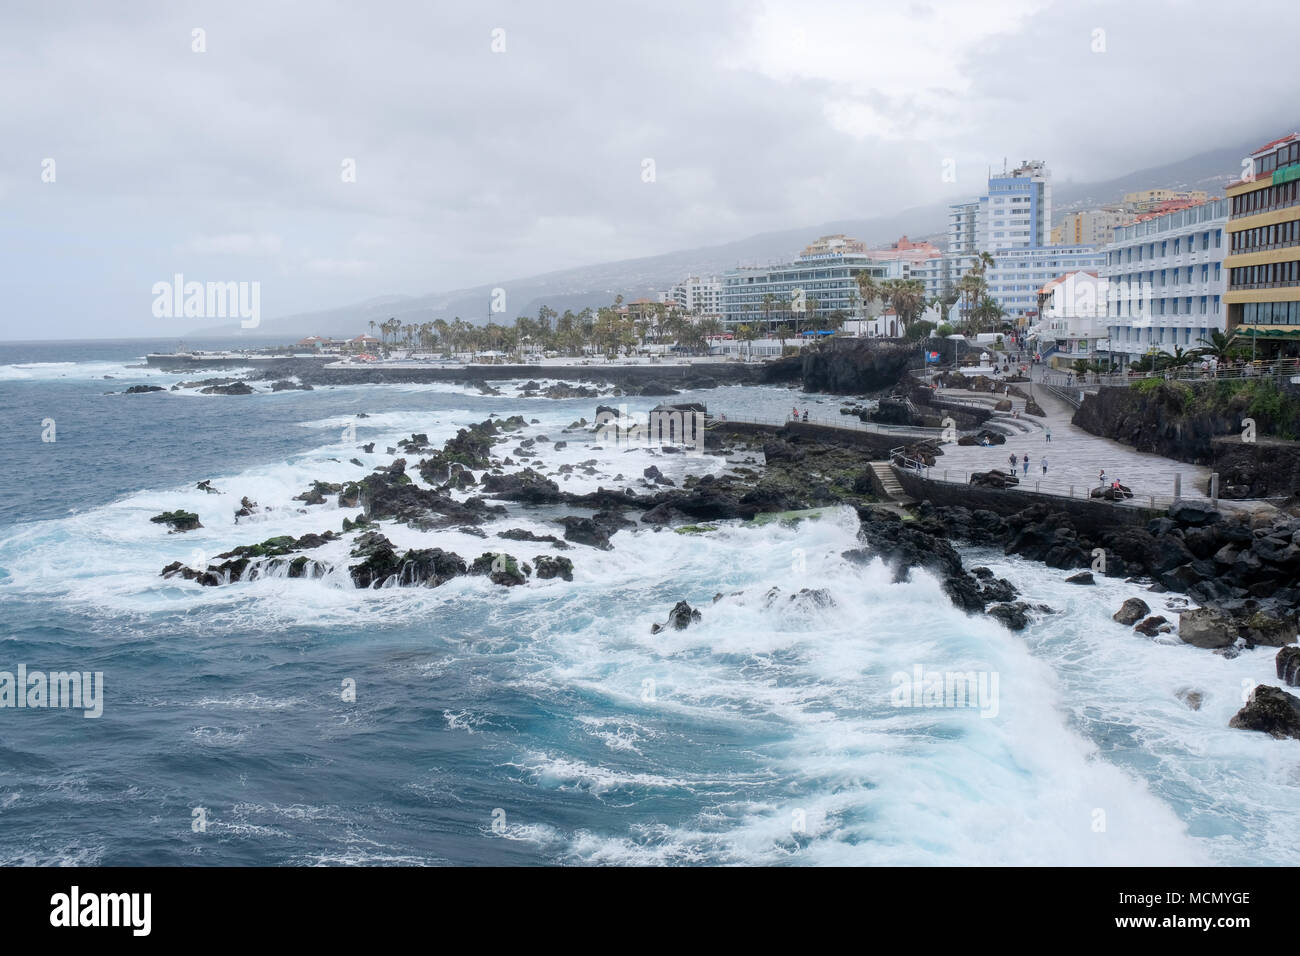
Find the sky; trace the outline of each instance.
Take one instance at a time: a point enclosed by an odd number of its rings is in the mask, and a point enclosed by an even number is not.
[[[173,282],[236,283],[263,318],[342,306],[389,294],[422,295],[579,266],[728,242],[759,233],[975,197],[990,165],[1045,158],[1056,180],[1098,181],[1231,144],[1292,121],[1297,79],[1292,68],[1300,5],[1278,2],[1217,2],[1041,0],[792,0],[660,0],[652,5],[599,2],[151,2],[0,4],[0,339],[170,336],[214,324],[211,316],[167,315]]]

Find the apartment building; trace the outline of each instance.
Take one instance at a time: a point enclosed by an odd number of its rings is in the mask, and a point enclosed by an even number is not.
[[[1225,309],[1228,200],[1216,199],[1159,216],[1151,216],[1115,230],[1115,240],[1103,248],[1100,276],[1109,280],[1107,318],[1110,355],[1126,363],[1141,361],[1155,351],[1173,355],[1175,348],[1194,349],[1214,331],[1224,331],[1227,317]]]

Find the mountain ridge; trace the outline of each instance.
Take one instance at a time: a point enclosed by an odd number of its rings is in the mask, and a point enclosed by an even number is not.
[[[757,265],[786,260],[821,235],[845,233],[879,248],[905,234],[915,239],[945,236],[949,202],[910,207],[895,214],[864,219],[841,219],[808,226],[768,231],[730,242],[566,269],[498,282],[420,295],[383,294],[333,309],[302,312],[267,320],[253,335],[350,335],[369,330],[369,323],[395,318],[404,324],[459,317],[476,325],[486,321],[493,289],[506,289],[508,307],[504,315],[535,314],[542,304],[560,311],[605,305],[620,293],[626,300],[653,294],[690,275],[715,275],[740,265]],[[1242,147],[1213,149],[1163,165],[1153,166],[1094,183],[1053,182],[1053,210],[1061,213],[1116,202],[1127,192],[1157,187],[1199,189],[1221,196],[1223,186],[1239,177],[1242,158],[1268,139],[1263,136]],[[239,326],[229,325],[207,330],[206,334],[240,334]]]

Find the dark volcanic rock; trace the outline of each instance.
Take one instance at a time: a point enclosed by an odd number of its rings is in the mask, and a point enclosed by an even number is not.
[[[573,565],[571,560],[563,556],[540,555],[535,557],[534,562],[537,577],[544,580],[559,577],[566,581],[573,581]]]
[[[1079,585],[1093,585],[1096,583],[1092,573],[1088,571],[1084,571],[1073,575],[1065,579],[1065,583],[1069,583]]]
[[[1297,686],[1300,682],[1300,647],[1292,645],[1284,647],[1278,652],[1275,661],[1277,676],[1289,686]]]
[[[910,361],[915,357],[915,349],[909,346],[851,338],[839,339],[804,348],[801,354],[800,369],[804,391],[842,394],[860,394],[892,388],[900,382]]]
[[[497,532],[496,536],[504,539],[552,544],[559,549],[566,550],[571,546],[564,541],[553,535],[540,535],[524,529],[511,529],[501,532]]]
[[[152,385],[135,385],[127,388],[122,394],[141,394],[161,391],[165,391],[164,387]]]
[[[686,601],[679,601],[671,610],[666,624],[652,624],[652,633],[658,633],[670,626],[675,629],[680,630],[687,628],[691,623],[696,623],[702,620],[702,615],[700,611],[692,608]]]
[[[982,473],[978,472],[971,474],[968,483],[974,486],[1001,489],[1018,487],[1019,477],[1006,472],[995,470]]]
[[[1124,625],[1134,625],[1149,613],[1150,609],[1146,602],[1138,598],[1131,598],[1126,600],[1118,611],[1112,616],[1114,620]]]
[[[149,519],[154,523],[167,524],[173,532],[183,532],[198,529],[203,527],[200,522],[197,514],[180,510],[170,512],[164,512]]]
[[[960,557],[948,542],[902,520],[894,513],[859,508],[860,531],[859,538],[865,542],[865,547],[844,552],[844,558],[860,563],[865,563],[878,556],[892,569],[895,582],[906,580],[912,569],[918,567],[930,570],[941,579],[945,591],[957,607],[969,612],[983,611],[987,602],[977,579],[964,569]]]
[[[1276,687],[1268,685],[1258,685],[1252,692],[1246,704],[1229,722],[1229,727],[1264,732],[1276,738],[1300,738],[1300,699]]]
[[[378,532],[366,532],[357,538],[351,556],[365,558],[361,563],[348,567],[355,586],[361,588],[382,587],[395,578],[393,586],[419,586],[434,587],[467,572],[466,564],[459,555],[438,548],[411,550],[399,556],[388,539]]]
[[[1168,621],[1162,616],[1157,615],[1146,618],[1139,623],[1134,628],[1135,631],[1149,637],[1153,637],[1162,632],[1162,628],[1166,628]]]
[[[510,474],[487,474],[481,482],[482,493],[502,499],[529,504],[557,503],[565,499],[555,482],[528,468],[519,472]]]
[[[568,516],[557,520],[565,526],[564,539],[578,543],[585,544],[604,550],[612,549],[607,528],[591,518]]]
[[[252,394],[255,390],[243,382],[234,382],[228,385],[216,385],[205,387],[200,390],[200,394],[241,395],[245,395]]]
[[[411,483],[406,476],[384,472],[368,476],[357,483],[360,502],[370,520],[393,519],[403,520],[424,528],[432,528],[463,524],[476,524],[482,521],[481,509],[477,510],[468,503],[462,504],[431,490],[423,489]]]
[[[1027,612],[1031,609],[1027,602],[1018,602],[997,604],[989,607],[987,613],[991,616],[996,618],[1006,625],[1010,630],[1017,631],[1025,629],[1030,622]]]
[[[470,573],[476,575],[487,575],[492,582],[504,586],[518,586],[526,583],[528,569],[527,565],[520,566],[514,556],[503,553],[489,553],[478,556],[470,567]]]

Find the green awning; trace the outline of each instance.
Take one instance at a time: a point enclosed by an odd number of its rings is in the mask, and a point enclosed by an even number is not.
[[[1271,184],[1276,185],[1288,182],[1296,179],[1300,179],[1300,164],[1294,164],[1274,171],[1272,177]]]
[[[1259,328],[1243,325],[1236,328],[1234,332],[1239,335],[1255,338],[1266,338],[1283,340],[1300,339],[1300,327],[1292,329]]]

